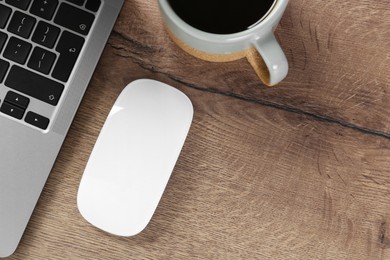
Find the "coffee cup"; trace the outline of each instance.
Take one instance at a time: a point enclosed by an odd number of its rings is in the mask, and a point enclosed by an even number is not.
[[[288,4],[288,0],[226,0],[222,1],[216,0],[159,0],[160,10],[165,21],[166,28],[173,41],[185,51],[198,58],[209,61],[218,62],[227,62],[236,60],[246,57],[254,69],[261,81],[270,86],[277,84],[285,78],[288,72],[288,63],[284,53],[275,37],[274,32]]]

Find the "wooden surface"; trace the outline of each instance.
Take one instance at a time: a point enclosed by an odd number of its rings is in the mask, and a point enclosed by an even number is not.
[[[269,88],[262,85],[246,60],[220,64],[201,61],[181,51],[168,37],[164,30],[156,1],[127,0],[56,163],[19,247],[11,259],[390,259],[390,5],[388,0],[353,0],[349,1],[291,0],[276,34],[288,58],[290,69],[288,77],[277,87]],[[140,234],[131,238],[119,238],[100,231],[88,224],[79,214],[76,204],[77,189],[88,158],[104,121],[115,99],[126,84],[138,78],[152,78],[168,83],[186,93],[192,101],[195,109],[194,121],[184,148],[159,206],[149,226]]]

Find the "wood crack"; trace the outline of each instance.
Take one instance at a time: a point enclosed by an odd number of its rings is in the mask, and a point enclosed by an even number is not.
[[[155,48],[152,47],[128,37],[121,33],[115,30],[113,30],[111,34],[111,35],[120,39],[130,45],[136,47],[134,48],[129,48],[132,49],[139,49],[143,51],[144,53],[155,52]],[[119,48],[109,42],[107,43],[112,47],[116,49],[118,49]],[[129,49],[122,48],[123,50],[127,50],[128,51]]]
[[[347,122],[327,116],[305,111],[304,110],[264,100],[261,100],[243,96],[235,93],[221,91],[217,89],[200,87],[190,83],[184,81],[169,74],[165,74],[173,80],[191,88],[216,94],[218,94],[234,98],[248,102],[253,103],[260,105],[290,112],[310,117],[316,120],[328,123],[337,125],[357,131],[362,133],[384,138],[390,140],[390,134],[378,131],[363,127]]]
[[[384,221],[380,224],[379,233],[379,238],[380,246],[384,249],[390,248],[390,242],[388,238],[386,236],[386,230],[387,232],[386,226],[386,222]]]

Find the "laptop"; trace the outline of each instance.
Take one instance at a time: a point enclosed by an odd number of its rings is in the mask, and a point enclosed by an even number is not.
[[[50,172],[104,47],[120,10],[124,0],[0,0],[0,257],[9,256],[15,251],[29,220]]]

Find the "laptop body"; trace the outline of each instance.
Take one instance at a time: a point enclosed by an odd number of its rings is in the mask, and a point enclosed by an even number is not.
[[[124,0],[100,0],[100,6],[91,6],[92,11],[86,10],[94,16],[94,20],[88,29],[83,22],[72,32],[72,24],[64,28],[58,9],[51,18],[47,19],[31,14],[35,4],[46,4],[57,0],[30,0],[28,8],[17,6],[20,0],[0,0],[0,6],[4,12],[10,11],[10,17],[3,29],[0,26],[0,32],[7,33],[8,37],[0,51],[0,60],[9,65],[0,85],[0,141],[0,257],[5,257],[10,255],[15,251],[29,220],[57,156],[73,119],[120,10]],[[40,70],[48,56],[41,53],[54,53],[59,64],[59,59],[63,59],[60,46],[61,37],[69,34],[84,38],[83,46],[78,51],[74,48],[64,49],[70,53],[79,52],[73,68],[70,72],[67,79],[63,79],[59,76],[54,77],[56,64],[52,65],[50,72],[46,74],[34,69]],[[32,71],[40,76],[31,76],[30,81],[34,81],[36,77],[46,76],[54,83],[63,87],[59,96],[57,92],[50,93],[51,88],[42,88],[43,94],[35,93],[31,97],[29,90],[20,85],[23,77],[16,76],[19,71],[29,76]],[[44,33],[52,29],[47,24],[57,19],[59,24],[55,25],[60,29],[54,48],[50,51],[37,40],[31,41],[36,33],[33,29],[43,24],[47,26],[47,30],[42,30],[43,36],[42,41],[46,40]],[[31,52],[24,63],[7,59],[21,44],[12,46],[12,41],[21,40],[28,43],[31,48]],[[69,9],[78,8],[84,10],[87,5],[96,5],[96,0],[90,3],[86,0],[58,0],[57,9],[63,8],[63,12],[69,14]],[[22,15],[27,12],[29,18],[35,19],[31,35],[27,37],[19,35],[26,23],[27,19],[14,18],[13,15]],[[13,113],[21,109],[20,100],[28,99],[28,105],[22,109],[24,115],[15,117]],[[38,57],[38,62],[33,62],[34,55]],[[58,75],[65,71],[58,69]],[[12,27],[12,23],[20,25]],[[14,30],[15,34],[7,32]]]

